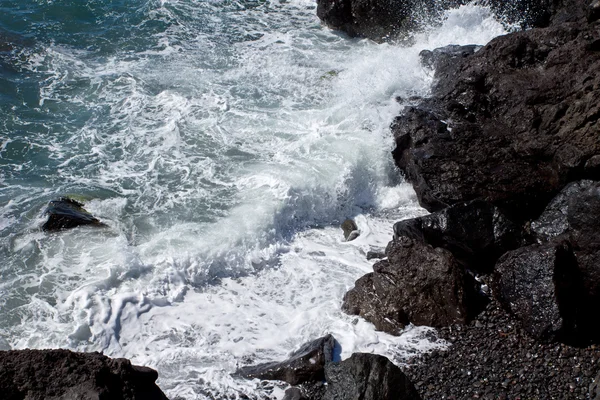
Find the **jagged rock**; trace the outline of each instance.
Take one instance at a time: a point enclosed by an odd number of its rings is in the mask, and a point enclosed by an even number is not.
[[[592,341],[596,342],[600,340],[600,321],[594,317],[596,311],[600,306],[600,235],[598,231],[600,224],[600,182],[585,180],[572,183],[567,186],[553,199],[539,218],[530,225],[539,242],[546,243],[555,243],[561,241],[567,241],[573,248],[576,260],[578,273],[580,274],[581,284],[578,290],[580,297],[577,311],[580,315],[576,337],[571,339],[578,341]]]
[[[418,28],[420,20],[424,21],[441,11],[434,1],[412,0],[317,0],[317,16],[331,28],[343,31],[353,37],[366,37],[376,41],[392,40],[398,37],[407,36],[409,32]]]
[[[327,335],[305,344],[298,350],[291,354],[289,359],[281,362],[274,362],[240,368],[235,374],[242,377],[250,379],[257,378],[263,380],[277,380],[284,381],[292,385],[297,385],[305,382],[316,381],[322,381],[324,378],[324,364],[333,360],[333,352],[335,345],[335,338],[331,335]]]
[[[448,250],[434,247],[403,237],[389,243],[386,252],[388,259],[377,262],[374,266],[374,271],[356,280],[355,287],[344,295],[342,309],[352,315],[359,315],[374,324],[377,329],[393,334],[400,334],[406,324],[411,323],[416,325],[439,326],[466,322],[468,316],[466,280],[464,269]]]
[[[545,340],[569,340],[577,327],[581,300],[581,279],[574,254],[568,243],[532,245],[509,252],[500,258],[496,266],[493,284],[495,295],[502,305],[521,321],[525,330],[535,338]]]
[[[600,205],[598,204],[600,196],[600,182],[596,182],[588,180],[582,180],[568,185],[550,202],[540,217],[531,223],[531,228],[540,242],[546,242],[565,233],[572,233],[585,240],[597,238],[596,234],[598,227],[596,219],[600,214]]]
[[[167,398],[155,383],[158,376],[156,371],[146,367],[133,366],[127,359],[111,359],[99,353],[77,353],[66,350],[13,350],[9,351],[0,351],[0,392],[5,400],[38,400],[61,399],[96,400],[100,399],[129,400],[166,400]]]
[[[419,400],[420,397],[413,385],[403,372],[386,358],[382,356],[374,354],[354,353],[350,358],[339,363],[328,363],[325,368],[325,374],[327,382],[327,390],[323,399],[328,400]]]
[[[417,107],[407,107],[392,126],[397,146],[393,153],[396,163],[414,186],[421,204],[430,211],[440,210],[450,205],[475,199],[486,200],[504,209],[512,217],[527,220],[540,213],[551,198],[568,182],[584,178],[599,179],[598,169],[584,167],[600,154],[600,137],[597,133],[600,108],[600,51],[595,50],[595,43],[600,43],[600,32],[580,19],[578,23],[567,23],[498,37],[469,57],[456,59],[458,64],[433,87],[432,98],[425,100]]]
[[[105,225],[83,208],[83,204],[72,199],[64,197],[57,200],[51,201],[44,213],[48,215],[48,219],[41,228],[45,231],[55,231],[74,228],[80,226],[86,225],[105,226]]]
[[[469,3],[468,0],[336,0],[317,0],[317,16],[332,29],[344,31],[351,36],[365,37],[379,42],[389,40],[408,37],[413,32],[440,20],[445,10]],[[566,7],[556,1],[548,0],[523,0],[516,2],[508,2],[504,0],[488,0],[485,1],[502,21],[508,24],[520,23],[524,27],[547,26],[550,22],[551,18]],[[570,14],[565,11],[561,16],[561,21],[566,19]],[[572,12],[576,9],[572,7],[568,10]],[[582,12],[578,7],[577,12]]]
[[[517,248],[523,244],[524,236],[522,229],[505,216],[498,208],[486,202],[477,200],[470,202],[457,204],[441,211],[417,218],[400,221],[394,225],[394,238],[405,236],[420,242],[447,249],[459,260],[470,269],[479,273],[490,273],[497,259],[505,252]]]
[[[450,80],[449,78],[456,74],[460,65],[461,60],[472,55],[484,46],[477,45],[467,45],[463,46],[455,45],[444,46],[433,50],[422,50],[419,55],[423,66],[430,69],[434,70],[436,79],[433,86],[448,84]],[[437,89],[442,91],[442,88]]]

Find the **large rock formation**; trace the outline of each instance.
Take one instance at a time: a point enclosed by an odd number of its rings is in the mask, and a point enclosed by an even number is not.
[[[318,0],[317,16],[331,28],[342,31],[353,37],[365,37],[377,41],[385,41],[405,38],[415,31],[425,26],[440,20],[445,10],[469,3],[467,0]],[[574,5],[568,2],[569,10],[557,16],[557,11],[565,8],[560,0],[523,0],[511,2],[503,0],[488,0],[481,3],[489,5],[500,19],[509,24],[519,23],[524,27],[547,26],[553,18],[563,21],[584,15],[585,11],[580,4]]]
[[[576,23],[555,23],[549,28],[532,30],[499,37],[469,57],[456,59],[457,65],[452,69],[444,69],[439,82],[433,88],[433,96],[416,107],[408,107],[392,126],[397,146],[393,154],[397,164],[413,184],[422,205],[432,212],[456,203],[477,199],[487,200],[508,211],[510,215],[526,220],[538,215],[553,196],[568,182],[583,178],[600,179],[600,136],[597,131],[600,114],[600,39],[599,21],[587,25],[585,18]],[[563,13],[572,19],[581,14],[582,1],[576,1],[553,16],[553,21],[561,20]]]
[[[101,400],[166,400],[167,398],[155,383],[158,376],[156,371],[146,367],[133,366],[127,359],[111,359],[99,353],[76,353],[65,350],[20,350],[18,351],[0,351],[0,398],[7,400],[50,400],[54,399]]]
[[[443,326],[454,323],[465,323],[469,314],[467,303],[469,285],[464,285],[467,278],[463,267],[448,250],[434,247],[403,236],[389,243],[386,252],[388,259],[377,262],[374,266],[374,272],[366,275],[357,280],[354,287],[344,297],[342,308],[347,313],[360,316],[373,323],[377,329],[393,334],[399,334],[408,323],[431,326]]]

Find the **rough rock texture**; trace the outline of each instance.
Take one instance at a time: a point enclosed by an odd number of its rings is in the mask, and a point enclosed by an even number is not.
[[[521,328],[521,324],[495,303],[491,303],[486,310],[468,325],[443,328],[439,330],[440,337],[451,344],[447,351],[435,351],[421,357],[409,360],[409,367],[402,369],[414,384],[424,400],[442,400],[482,399],[489,400],[507,399],[539,400],[558,399],[565,400],[588,399],[590,387],[600,369],[600,348],[596,346],[583,348],[571,347],[565,344],[537,342]]]
[[[283,400],[308,400],[308,399],[300,388],[296,387],[293,387],[286,390],[284,396]]]
[[[318,0],[317,16],[332,29],[344,31],[351,36],[366,37],[376,41],[392,40],[405,37],[427,24],[440,20],[445,10],[469,3],[467,0]],[[483,2],[488,4],[495,13],[505,22],[510,24],[519,23],[524,27],[547,26],[555,13],[564,6],[560,0],[524,0],[509,2],[502,0],[488,0]],[[572,6],[569,13],[561,14],[559,20],[573,19],[574,13],[579,17],[585,15],[586,8]]]
[[[433,49],[435,50],[422,50],[419,55],[422,65],[427,68],[431,69],[435,71],[436,81],[434,84],[444,84],[447,78],[454,76],[457,72],[461,64],[461,60],[470,56],[483,47],[478,45],[467,45],[463,46],[457,45],[449,45],[444,47]]]
[[[507,251],[512,250],[524,244],[524,234],[522,228],[511,221],[496,207],[486,202],[476,200],[468,203],[460,203],[441,211],[417,218],[400,221],[394,225],[394,238],[405,236],[420,242],[447,249],[458,259],[471,270],[481,273],[486,273],[491,271],[498,257]]]
[[[76,353],[65,350],[20,350],[18,351],[0,351],[0,398],[7,400],[51,400],[55,399],[74,400],[167,400],[165,396],[155,383],[158,376],[156,371],[146,367],[133,366],[127,359],[111,359],[98,353]]]
[[[600,114],[600,33],[598,22],[588,25],[584,20],[577,23],[552,24],[549,28],[528,30],[496,38],[483,48],[467,58],[459,58],[455,72],[444,76],[433,88],[432,98],[425,100],[417,107],[408,107],[394,123],[393,128],[397,146],[393,154],[397,164],[413,184],[422,205],[432,212],[456,203],[477,199],[487,200],[504,209],[511,216],[526,220],[539,215],[550,199],[567,183],[584,178],[599,179],[600,136],[597,131]],[[553,16],[553,21],[558,21],[562,11]],[[573,7],[580,6],[583,2],[574,0]]]
[[[335,345],[335,340],[331,334],[325,336],[305,344],[298,350],[291,354],[290,358],[281,362],[275,362],[240,368],[235,374],[249,379],[256,378],[264,380],[277,380],[284,381],[292,385],[297,385],[305,382],[314,381],[322,381],[324,378],[324,365],[333,360],[333,352]]]
[[[330,363],[326,365],[325,372],[327,383],[327,389],[323,400],[417,400],[421,398],[410,381],[400,369],[383,356],[372,354],[354,353],[350,358],[339,363]]]
[[[569,310],[568,314],[577,318],[575,336],[571,339],[596,341],[600,340],[600,322],[595,316],[600,306],[600,235],[597,230],[600,225],[600,182],[588,181],[578,181],[567,186],[553,199],[539,218],[530,225],[539,242],[553,244],[565,242],[571,246],[574,254],[578,285],[570,300],[577,303],[575,309]]]
[[[563,339],[572,333],[576,327],[581,283],[574,254],[568,243],[527,246],[507,253],[498,261],[494,275],[494,293],[501,303],[520,320],[525,330],[535,338],[540,339]]]
[[[83,204],[66,197],[50,202],[45,212],[48,216],[48,219],[41,228],[45,231],[55,231],[74,228],[78,226],[88,225],[105,226],[105,225],[83,208]]]
[[[344,296],[342,308],[347,313],[360,316],[373,323],[377,329],[393,334],[399,334],[406,324],[411,323],[417,325],[442,326],[457,322],[465,323],[468,317],[467,296],[465,285],[465,271],[448,250],[433,247],[405,237],[401,237],[389,243],[386,250],[387,260],[381,260],[374,265],[374,272],[366,275],[357,280],[354,287]]]
[[[433,0],[317,0],[317,14],[320,19],[333,29],[344,31],[351,36],[366,37],[376,41],[383,41],[405,36],[420,26],[419,22],[424,21],[440,11]]]

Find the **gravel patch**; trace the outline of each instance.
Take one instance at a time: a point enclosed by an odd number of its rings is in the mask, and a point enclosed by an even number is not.
[[[493,301],[480,316],[467,326],[455,326],[439,329],[439,337],[451,343],[447,351],[435,351],[410,360],[404,371],[412,381],[424,400],[477,399],[496,400],[589,399],[590,385],[600,370],[600,346],[594,345],[584,348],[579,348],[557,343],[539,343],[528,337],[515,319],[510,316]]]

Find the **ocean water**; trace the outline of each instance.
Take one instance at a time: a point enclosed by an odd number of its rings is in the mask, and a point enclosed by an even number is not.
[[[388,126],[405,104],[395,99],[427,94],[433,75],[419,64],[418,52],[449,44],[484,44],[505,30],[486,8],[472,5],[449,11],[444,22],[417,35],[414,45],[407,47],[350,39],[319,24],[314,0],[265,1],[159,0],[0,0],[0,349],[51,348],[98,351],[158,369],[160,386],[171,399],[282,398],[285,386],[242,380],[230,376],[239,366],[281,359],[305,342],[331,332],[339,342],[342,359],[357,351],[381,353],[398,363],[419,352],[442,346],[428,327],[408,327],[400,338],[377,332],[368,322],[340,312],[341,299],[356,279],[373,269],[365,254],[372,249],[383,249],[391,238],[393,221],[424,214],[410,185],[404,183],[390,160],[393,141]],[[40,231],[47,202],[67,194],[86,202],[86,208],[109,226],[104,229],[82,228],[51,234]],[[354,217],[362,233],[357,240],[344,243],[340,223]]]

